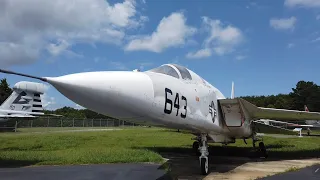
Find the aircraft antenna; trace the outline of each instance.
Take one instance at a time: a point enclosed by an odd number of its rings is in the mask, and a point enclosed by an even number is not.
[[[0,72],[8,74],[12,74],[26,77],[37,79],[42,81],[47,82],[47,79],[46,78],[38,77],[30,75],[19,73],[11,71],[0,69]]]

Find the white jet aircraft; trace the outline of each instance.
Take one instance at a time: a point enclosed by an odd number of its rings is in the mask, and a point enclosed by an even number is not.
[[[0,122],[3,122],[8,120],[12,118],[23,118],[21,119],[28,118],[33,118],[41,116],[44,116],[42,103],[41,96],[44,92],[45,89],[44,84],[32,82],[24,81],[22,81],[17,83],[12,87],[13,91],[11,95],[1,104],[0,109]],[[50,114],[50,116],[60,116],[58,115],[54,115]]]
[[[311,119],[320,120],[320,113],[266,108],[258,107],[240,98],[228,99],[216,88],[191,70],[176,64],[165,64],[155,68],[143,72],[135,71],[109,71],[87,72],[66,75],[58,77],[37,77],[0,69],[0,72],[24,76],[41,80],[49,83],[65,96],[76,103],[82,106],[101,114],[124,120],[142,124],[149,124],[155,126],[164,126],[170,128],[191,130],[197,136],[193,146],[197,151],[198,149],[201,171],[204,175],[208,173],[208,142],[221,143],[225,144],[234,143],[236,139],[245,139],[252,138],[255,144],[256,140],[256,134],[255,121],[261,119],[278,119],[283,121],[292,120],[304,120]],[[259,146],[263,153],[267,155],[263,142],[259,142]]]

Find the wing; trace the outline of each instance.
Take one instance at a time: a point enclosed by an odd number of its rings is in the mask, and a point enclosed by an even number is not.
[[[63,115],[53,114],[43,114],[45,115],[40,115],[44,117],[48,116],[51,117],[49,116],[58,117],[63,117]]]
[[[297,132],[294,131],[289,129],[284,128],[277,126],[270,125],[260,121],[254,121],[257,133],[261,133],[276,134],[280,134],[293,135],[297,135]]]
[[[28,115],[26,114],[27,115],[19,114],[13,114],[9,115],[0,115],[0,118],[32,118],[37,116]]]
[[[266,108],[258,107],[247,101],[241,98],[236,98],[234,99],[220,99],[218,103],[222,106],[222,110],[225,107],[237,105],[240,109],[239,109],[243,114],[246,119],[250,119],[252,121],[262,119],[269,119],[282,121],[286,122],[289,121],[310,120],[320,120],[320,113],[316,112],[297,111],[295,110],[280,109]]]

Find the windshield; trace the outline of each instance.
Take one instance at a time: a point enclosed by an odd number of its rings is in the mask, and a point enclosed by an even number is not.
[[[160,66],[156,68],[150,70],[148,71],[159,73],[165,74],[179,79],[179,76],[175,69],[167,65],[163,65],[161,66]]]
[[[180,72],[182,78],[186,80],[187,79],[192,80],[191,74],[190,73],[187,68],[184,67],[176,64],[173,64],[173,66],[175,66]]]

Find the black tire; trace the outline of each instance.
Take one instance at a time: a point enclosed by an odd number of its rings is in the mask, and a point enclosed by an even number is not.
[[[263,142],[260,142],[259,145],[259,147],[263,157],[267,158],[268,156],[265,146]]]
[[[198,157],[199,156],[201,155],[201,154],[198,149],[199,149],[199,142],[197,141],[196,140],[193,144],[193,149]]]
[[[200,159],[201,169],[201,174],[203,175],[207,175],[209,170],[208,165],[207,159],[206,158],[202,158]]]
[[[199,146],[199,142],[197,141],[196,140],[193,144],[193,149],[194,149],[198,150]]]

